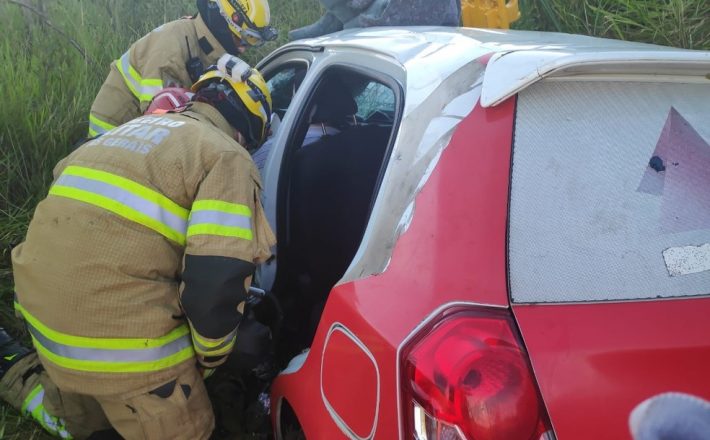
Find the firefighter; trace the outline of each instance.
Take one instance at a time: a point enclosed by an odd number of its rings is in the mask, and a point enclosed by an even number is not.
[[[250,321],[243,318],[244,304],[255,265],[267,259],[275,240],[260,203],[260,177],[245,147],[257,147],[267,135],[272,100],[265,82],[255,69],[245,81],[215,69],[204,74],[191,88],[195,94],[188,105],[167,114],[142,116],[82,145],[54,168],[55,179],[46,198],[38,204],[25,241],[13,250],[12,259],[16,290],[15,309],[24,318],[36,352],[25,349],[0,330],[0,396],[20,411],[30,414],[49,431],[62,437],[82,438],[112,427],[127,439],[207,439],[214,427],[213,412],[204,387],[202,372],[222,364]]]
[[[193,17],[181,19],[164,24],[137,41],[117,60],[112,63],[109,74],[94,100],[89,117],[89,138],[94,137],[143,114],[155,94],[164,87],[189,87],[204,71],[203,67],[215,64],[224,53],[239,55],[248,47],[261,45],[278,37],[276,30],[269,26],[270,12],[267,0],[197,0],[198,14]],[[245,73],[250,67],[240,59],[240,69]]]

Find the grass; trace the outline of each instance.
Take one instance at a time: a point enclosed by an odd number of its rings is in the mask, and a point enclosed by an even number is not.
[[[11,408],[3,405],[0,409],[0,439],[9,440],[44,440],[53,438],[44,432],[39,426],[29,422],[26,418],[21,416]]]
[[[524,16],[515,26],[519,28],[584,34],[633,41],[638,41],[691,49],[710,49],[710,3],[706,0],[532,0],[520,2]]]
[[[71,150],[73,144],[87,133],[87,116],[92,101],[107,73],[110,62],[120,56],[131,43],[158,25],[196,11],[193,0],[0,0],[0,28],[4,34],[0,46],[0,83],[4,92],[0,113],[0,324],[17,336],[27,335],[12,311],[12,283],[9,254],[11,248],[22,240],[35,205],[46,194],[54,164]],[[518,28],[578,33],[697,49],[710,49],[710,3],[706,0],[521,0],[523,18],[514,26]],[[247,53],[245,58],[252,64],[287,40],[287,30],[316,21],[321,12],[317,0],[270,0],[273,24],[280,30],[279,40]],[[0,406],[0,439],[34,439],[49,438],[41,430],[9,408]],[[33,8],[20,7],[19,2]]]

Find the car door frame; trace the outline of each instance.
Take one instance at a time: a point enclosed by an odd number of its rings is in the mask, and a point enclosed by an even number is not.
[[[280,215],[278,210],[282,164],[286,147],[292,140],[304,111],[309,105],[324,75],[333,68],[342,68],[358,72],[384,83],[392,88],[395,95],[396,114],[391,137],[388,143],[388,155],[394,143],[404,107],[404,96],[406,73],[402,65],[395,60],[373,53],[357,49],[311,47],[305,48],[298,47],[292,48],[288,47],[283,50],[276,52],[262,61],[258,66],[266,77],[280,67],[294,62],[303,61],[308,63],[307,72],[286,113],[275,136],[269,156],[266,160],[262,176],[263,186],[262,201],[268,220],[279,236],[278,228]],[[261,288],[268,291],[273,287],[277,271],[277,258],[272,258],[259,268],[258,277]],[[379,182],[386,167],[383,167],[378,178]],[[277,247],[272,253],[277,255]],[[379,183],[375,191],[379,190]]]

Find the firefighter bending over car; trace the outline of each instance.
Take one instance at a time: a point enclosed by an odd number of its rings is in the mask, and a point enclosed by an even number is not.
[[[255,266],[269,257],[275,240],[260,203],[260,176],[246,149],[257,147],[267,135],[272,100],[262,76],[253,69],[248,78],[213,69],[204,74],[193,86],[194,96],[187,106],[165,114],[145,116],[122,125],[81,146],[57,165],[49,194],[37,207],[24,242],[12,251],[16,291],[15,309],[25,320],[36,351],[21,346],[0,329],[0,396],[20,411],[31,414],[47,430],[64,438],[83,438],[111,428],[127,439],[208,439],[214,427],[214,415],[203,384],[203,372],[224,362],[238,340],[244,302]]]
[[[261,45],[276,38],[278,33],[270,25],[270,8],[267,0],[197,0],[198,15],[173,21],[160,26],[136,42],[117,60],[112,63],[109,74],[94,100],[89,116],[89,137],[97,136],[143,114],[155,94],[165,87],[189,87],[204,71],[204,66],[214,65],[223,54],[241,54],[249,47]],[[238,59],[240,73],[248,72],[250,66]]]

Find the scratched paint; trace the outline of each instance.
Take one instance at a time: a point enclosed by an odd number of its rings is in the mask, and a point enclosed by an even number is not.
[[[693,246],[675,247],[669,248],[663,251],[664,260],[670,276],[680,276],[707,271],[710,271],[710,243],[699,246]]]

